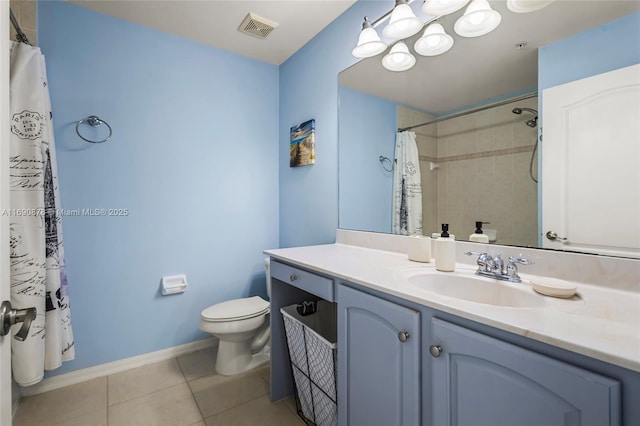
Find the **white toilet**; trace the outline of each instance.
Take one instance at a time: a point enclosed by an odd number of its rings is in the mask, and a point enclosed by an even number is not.
[[[215,370],[221,375],[234,375],[250,370],[269,361],[269,350],[268,343],[270,338],[269,315],[270,304],[259,296],[236,299],[219,303],[205,309],[201,312],[200,329],[217,337],[219,341]],[[267,293],[270,298],[271,282],[269,267],[269,258],[265,258]]]

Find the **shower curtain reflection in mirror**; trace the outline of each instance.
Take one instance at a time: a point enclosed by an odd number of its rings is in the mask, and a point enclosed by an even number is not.
[[[418,149],[415,132],[405,131],[397,133],[395,152],[395,162],[393,186],[393,233],[403,235],[422,235],[422,191]]]

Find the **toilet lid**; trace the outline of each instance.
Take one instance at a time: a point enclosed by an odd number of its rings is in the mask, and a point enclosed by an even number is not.
[[[204,309],[201,313],[201,318],[206,321],[215,321],[236,320],[254,317],[266,313],[269,309],[269,303],[257,295],[252,297],[236,299],[219,303]]]

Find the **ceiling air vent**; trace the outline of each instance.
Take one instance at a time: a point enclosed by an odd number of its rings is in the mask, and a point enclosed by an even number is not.
[[[241,32],[263,39],[267,37],[279,24],[264,18],[250,12],[245,18],[241,24],[238,29]]]

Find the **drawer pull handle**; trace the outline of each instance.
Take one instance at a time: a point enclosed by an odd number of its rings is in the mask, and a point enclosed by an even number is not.
[[[431,345],[429,349],[430,352],[432,356],[437,358],[438,357],[441,355],[442,351],[442,347],[439,345]]]
[[[408,332],[404,331],[402,331],[398,333],[398,337],[399,341],[404,343],[405,342],[409,339],[410,336]]]
[[[297,280],[298,278],[295,274],[291,274],[293,275],[290,275],[290,281],[293,282]]]

